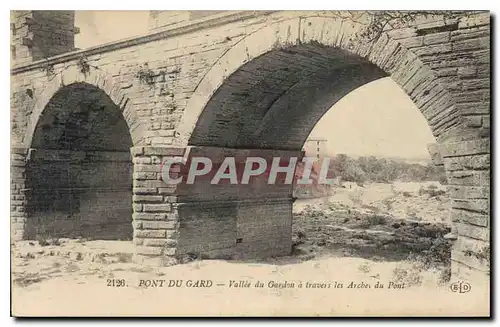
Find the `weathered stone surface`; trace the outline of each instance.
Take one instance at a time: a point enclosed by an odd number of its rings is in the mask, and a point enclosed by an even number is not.
[[[444,166],[447,171],[466,170],[488,170],[491,164],[490,161],[490,154],[481,154],[483,155],[478,155],[458,157],[448,157],[444,159]]]
[[[483,214],[466,210],[452,210],[451,217],[452,215],[452,221],[457,222],[462,222],[473,225],[477,226],[488,227],[489,225],[490,216],[486,214]]]
[[[490,183],[490,175],[489,171],[451,171],[448,173],[448,177],[450,185],[478,186],[483,186],[489,187]]]
[[[143,154],[144,152],[144,147],[133,147],[132,149],[131,147],[131,152],[132,156],[139,156]]]
[[[477,258],[473,253],[454,250],[456,251],[452,251],[452,263],[458,263],[460,266],[465,265],[465,266],[473,269],[473,271],[477,271],[485,273],[489,273],[490,269],[489,265],[488,260],[482,259]],[[470,278],[474,278],[469,276],[472,274],[466,274],[460,273],[460,275]],[[459,267],[462,268],[464,267]]]
[[[156,194],[158,189],[153,187],[134,187],[133,190],[134,194],[140,195],[147,194],[153,195]]]
[[[144,150],[144,154],[146,155],[167,156],[183,156],[186,150],[185,148],[181,148],[161,147],[145,147]]]
[[[166,236],[167,235],[165,230],[135,230],[134,233],[135,238],[143,238],[141,239],[148,238],[148,239],[155,238],[165,238]]]
[[[489,11],[484,13],[482,13],[471,16],[467,16],[460,19],[458,27],[461,29],[474,27],[476,26],[489,25],[491,19]]]
[[[457,110],[464,114],[489,114],[490,112],[490,106],[489,102],[479,102],[473,103],[475,102],[471,103],[460,103],[456,105]]]
[[[133,219],[138,220],[165,220],[166,218],[166,214],[155,214],[143,212],[144,213],[134,213],[133,215]]]
[[[135,164],[134,167],[134,171],[137,172],[161,172],[161,166],[156,164]]]
[[[136,179],[134,180],[133,181],[133,187],[136,188],[159,188],[164,187],[166,186],[165,182],[164,182],[160,180],[140,180]]]
[[[157,180],[158,178],[158,173],[154,172],[134,172],[133,177],[134,179],[139,180]]]
[[[481,127],[482,125],[482,116],[467,116],[465,117],[464,118],[464,122],[467,127]]]
[[[138,254],[150,256],[157,256],[163,254],[163,249],[162,247],[148,246],[136,246],[136,253]]]
[[[159,195],[134,195],[133,197],[133,201],[136,202],[159,202],[163,201],[163,196]],[[145,206],[143,206],[143,210],[146,211],[147,211]]]
[[[433,164],[438,166],[443,165],[443,160],[440,153],[439,152],[439,145],[435,144],[429,144],[427,147]]]
[[[133,162],[135,164],[150,164],[152,163],[152,159],[149,157],[134,157]]]
[[[143,221],[142,224],[142,229],[151,229],[153,230],[158,229],[163,230],[168,229],[172,229],[176,228],[176,222],[172,221]]]
[[[452,185],[448,185],[448,189],[452,198],[467,199],[474,199],[478,198],[481,199],[485,199],[489,198],[490,191],[489,187],[483,186],[466,186]]]
[[[159,187],[158,189],[158,193],[161,194],[175,194],[175,193],[177,189],[175,186],[171,186],[169,187]],[[163,186],[167,186],[164,182]]]
[[[144,208],[143,206],[145,212],[170,212],[172,207],[170,203],[165,203],[167,204],[144,204]]]
[[[462,223],[458,223],[456,224],[459,235],[467,236],[467,237],[479,240],[485,241],[489,241],[490,239],[490,233],[489,229],[483,227],[466,224]]]
[[[240,189],[220,188],[212,192],[203,189],[169,186],[160,180],[161,164],[171,156],[185,156],[188,148],[201,156],[211,146],[224,155],[258,155],[261,148],[269,149],[267,155],[291,156],[298,151],[313,126],[336,101],[362,85],[390,75],[419,107],[438,143],[438,148],[429,149],[435,164],[445,164],[454,208],[452,214],[461,235],[478,240],[489,240],[488,227],[490,168],[490,13],[466,15],[453,19],[429,19],[390,29],[373,42],[359,39],[361,28],[355,24],[344,24],[331,14],[291,12],[249,12],[190,23],[191,16],[168,16],[177,23],[163,32],[72,53],[74,16],[71,12],[27,12],[28,16],[41,20],[45,33],[35,30],[26,42],[23,29],[14,38],[11,101],[12,124],[11,174],[13,238],[21,239],[30,220],[28,207],[33,201],[24,191],[32,187],[30,163],[40,163],[56,171],[68,172],[67,163],[101,164],[98,169],[89,168],[77,176],[82,180],[92,180],[100,196],[94,196],[83,206],[98,216],[114,215],[129,219],[121,228],[129,228],[133,216],[133,236],[138,248],[136,258],[140,261],[156,260],[156,264],[172,263],[166,256],[195,251],[211,256],[237,257],[288,254],[290,250],[291,202],[275,200],[290,197],[291,191],[267,187],[251,193]],[[68,130],[85,133],[85,125],[97,125],[121,117],[124,134],[115,133],[115,128],[96,128],[88,135],[102,134],[98,142],[89,151],[73,151],[69,154],[38,149],[29,155],[28,149],[64,131],[43,117],[48,114],[61,119],[61,126],[78,126]],[[63,114],[80,107],[81,99],[96,99],[106,110],[113,109],[116,115],[93,121],[64,120]],[[148,58],[148,67],[154,77],[146,83],[136,77],[144,58]],[[457,249],[453,262],[483,269]],[[51,45],[49,56],[61,54],[41,61],[39,49],[43,42]],[[82,56],[92,65],[86,75],[76,68]],[[51,80],[43,69],[48,63],[59,73]],[[108,162],[120,169],[103,175]],[[14,14],[16,27],[27,29]],[[116,213],[106,212],[106,206],[116,208]],[[112,136],[108,145],[104,136]],[[73,203],[67,199],[60,199],[62,203]],[[241,244],[235,241],[241,233]]]
[[[452,208],[462,209],[470,211],[477,212],[485,214],[489,214],[489,200],[483,199],[466,199],[468,200],[460,199],[453,199],[452,202]]]
[[[176,244],[176,243],[170,240],[164,239],[144,239],[143,245],[145,246],[152,247],[156,247],[175,246]],[[163,254],[168,254],[166,253],[165,253]]]
[[[442,144],[440,148],[443,158],[448,157],[457,156],[461,156],[479,154],[485,154],[490,152],[490,139],[476,139],[478,140],[473,140],[461,142]]]

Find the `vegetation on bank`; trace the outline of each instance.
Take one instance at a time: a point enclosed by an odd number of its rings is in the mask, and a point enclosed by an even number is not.
[[[330,175],[336,176],[340,176],[342,181],[361,183],[373,182],[384,183],[390,183],[395,181],[410,182],[416,182],[437,181],[443,184],[447,184],[445,173],[443,166],[436,166],[429,162],[428,164],[411,163],[384,158],[378,158],[373,156],[354,158],[344,154],[340,154],[330,159]]]

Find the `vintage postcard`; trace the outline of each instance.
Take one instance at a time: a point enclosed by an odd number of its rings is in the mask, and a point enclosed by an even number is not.
[[[215,316],[272,317],[289,316],[330,317],[490,316],[490,11],[59,11],[13,10],[10,24],[11,46],[11,150],[11,315],[17,317],[58,316],[136,317]]]

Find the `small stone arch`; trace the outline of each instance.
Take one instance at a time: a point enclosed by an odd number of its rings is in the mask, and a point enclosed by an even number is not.
[[[102,91],[119,107],[124,119],[128,126],[132,139],[134,145],[142,145],[144,134],[144,128],[141,123],[139,118],[135,112],[131,100],[122,89],[119,84],[114,82],[112,78],[106,75],[103,71],[96,69],[91,69],[91,71],[85,74],[79,71],[76,66],[70,66],[57,75],[49,82],[45,84],[46,86],[38,97],[33,107],[22,142],[23,147],[30,148],[37,125],[43,112],[47,105],[56,93],[62,88],[69,85],[77,83],[83,83],[88,84]]]
[[[103,73],[95,71],[85,75],[77,71],[75,67],[69,67],[51,81],[39,97],[33,110],[23,142],[26,148],[30,148],[25,168],[25,183],[27,187],[26,206],[25,210],[28,214],[22,233],[24,238],[31,239],[42,237],[81,237],[104,240],[131,240],[133,236],[132,211],[133,164],[130,148],[142,142],[142,125],[132,109],[132,104],[121,88]]]
[[[200,82],[189,101],[184,114],[177,128],[176,138],[173,144],[182,145],[190,144],[190,139],[205,108],[227,79],[247,63],[276,49],[294,47],[309,44],[325,47],[336,48],[363,59],[377,67],[389,76],[406,92],[423,114],[430,126],[432,132],[438,141],[447,139],[451,131],[460,125],[460,118],[455,109],[455,104],[446,87],[442,85],[436,75],[411,51],[407,49],[398,41],[393,39],[385,32],[375,40],[368,42],[358,37],[357,33],[361,31],[363,26],[358,23],[343,20],[337,17],[325,16],[310,16],[306,16],[283,20],[266,26],[250,34],[227,51],[212,67]],[[442,118],[450,115],[454,117],[447,120],[445,126],[441,123]]]

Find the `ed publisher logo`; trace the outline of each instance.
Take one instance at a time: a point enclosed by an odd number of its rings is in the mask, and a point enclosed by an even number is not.
[[[450,285],[450,289],[452,292],[465,293],[469,292],[471,290],[471,286],[469,283],[462,281],[458,281],[456,282],[455,282]]]

